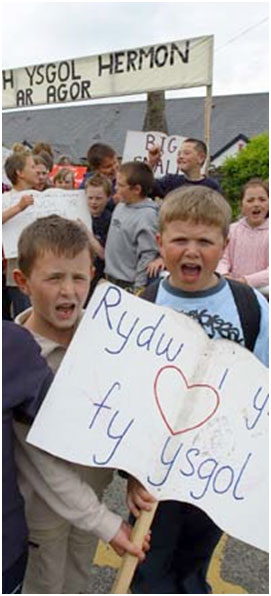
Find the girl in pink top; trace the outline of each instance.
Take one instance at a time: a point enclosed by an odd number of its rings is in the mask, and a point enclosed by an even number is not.
[[[268,217],[269,205],[269,194],[268,185],[259,178],[254,178],[247,182],[243,188],[242,197],[242,219],[230,225],[229,241],[222,258],[218,265],[217,270],[220,274],[233,278],[259,289],[269,285],[269,251],[268,247],[269,235],[269,221]]]

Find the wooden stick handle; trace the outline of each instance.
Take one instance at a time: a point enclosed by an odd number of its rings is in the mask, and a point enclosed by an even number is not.
[[[110,594],[127,594],[131,582],[138,562],[138,557],[126,553],[123,557],[121,566],[119,570],[112,588]],[[149,530],[158,505],[158,501],[153,504],[152,510],[147,512],[142,510],[140,515],[135,524],[131,534],[131,541],[138,546],[141,547],[145,536]]]

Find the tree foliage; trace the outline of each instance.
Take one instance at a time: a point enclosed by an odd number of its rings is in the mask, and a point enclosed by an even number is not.
[[[242,187],[250,178],[259,177],[265,180],[268,180],[269,156],[269,137],[267,132],[261,134],[249,141],[246,147],[239,152],[236,157],[228,157],[219,169],[219,175],[221,182],[221,186],[224,194],[231,204],[233,211],[234,219],[239,211],[239,203]]]

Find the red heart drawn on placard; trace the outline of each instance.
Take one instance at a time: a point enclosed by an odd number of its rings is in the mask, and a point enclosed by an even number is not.
[[[160,369],[156,376],[154,386],[154,392],[157,405],[163,420],[172,435],[176,435],[190,431],[199,427],[206,423],[215,414],[220,402],[219,392],[212,386],[207,384],[198,383],[190,385],[181,369],[171,364]]]

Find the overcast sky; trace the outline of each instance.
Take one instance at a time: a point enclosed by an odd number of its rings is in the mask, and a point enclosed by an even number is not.
[[[206,35],[214,34],[215,38],[213,95],[242,93],[263,92],[268,90],[268,32],[269,28],[268,15],[268,2],[88,2],[10,2],[2,2],[2,65],[4,69],[49,62],[136,47]],[[195,89],[179,92],[178,95],[196,95],[205,94],[204,90]]]

